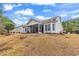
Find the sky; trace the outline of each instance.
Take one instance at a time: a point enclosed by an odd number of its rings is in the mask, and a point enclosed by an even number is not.
[[[53,3],[49,4],[37,3],[4,3],[3,2],[2,7],[4,11],[4,15],[11,19],[17,26],[27,23],[31,18],[33,18],[37,20],[41,20],[39,21],[49,19],[55,16],[61,16],[61,20],[64,21],[78,17],[79,17],[79,4],[77,3]]]

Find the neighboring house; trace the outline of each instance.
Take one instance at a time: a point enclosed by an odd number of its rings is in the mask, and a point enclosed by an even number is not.
[[[18,27],[20,33],[62,33],[63,31],[63,29],[61,21],[61,17],[57,16],[50,19],[46,20],[45,20],[41,22],[41,21],[34,20],[32,19],[28,21],[28,23],[22,26]],[[16,27],[15,29],[17,29]],[[20,29],[20,27],[21,27],[21,28]],[[16,33],[16,30],[15,31]]]
[[[12,33],[24,33],[24,31],[23,26],[19,26],[10,31]]]

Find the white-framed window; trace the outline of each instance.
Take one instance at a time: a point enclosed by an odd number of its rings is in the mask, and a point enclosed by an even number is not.
[[[52,24],[52,30],[55,31],[55,24]]]
[[[45,31],[50,31],[50,26],[51,28],[50,24],[46,24],[45,27]]]
[[[48,24],[48,31],[50,31],[50,24]]]

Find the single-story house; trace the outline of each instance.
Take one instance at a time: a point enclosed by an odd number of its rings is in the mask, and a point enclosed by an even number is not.
[[[18,31],[21,33],[62,33],[63,31],[63,29],[61,21],[61,17],[59,16],[57,16],[43,21],[39,21],[32,19],[31,19],[24,25],[20,26],[14,29],[12,32],[16,32],[16,29],[18,28]]]
[[[23,25],[22,25],[20,26],[19,26],[10,31],[12,33],[23,33],[24,32]]]

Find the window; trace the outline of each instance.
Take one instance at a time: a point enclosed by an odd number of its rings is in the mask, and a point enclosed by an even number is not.
[[[45,31],[47,31],[47,25],[45,25]]]
[[[52,24],[52,29],[54,32],[55,28],[55,24]]]
[[[45,24],[45,29],[46,31],[50,31],[50,24],[46,25]]]
[[[50,31],[50,24],[48,24],[48,31]]]

